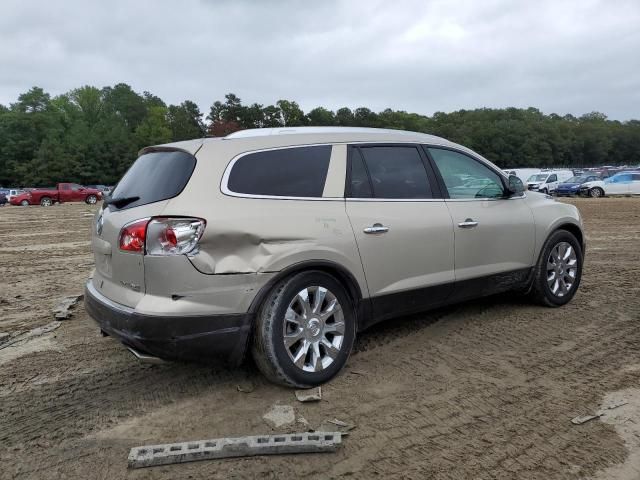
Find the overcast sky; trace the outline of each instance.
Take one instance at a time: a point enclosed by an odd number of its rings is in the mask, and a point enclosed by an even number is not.
[[[87,84],[100,87],[125,82],[140,92],[147,89],[170,104],[193,99],[206,115],[212,102],[233,91],[246,103],[271,104],[282,98],[298,101],[305,111],[319,105],[331,108],[367,106],[377,111],[388,107],[426,114],[481,107],[534,106],[546,112],[582,114],[596,109],[615,119],[640,118],[640,0],[546,0],[526,1],[508,0],[260,1],[166,0],[96,1],[0,0],[0,103],[7,105],[32,86],[38,85],[54,95]]]

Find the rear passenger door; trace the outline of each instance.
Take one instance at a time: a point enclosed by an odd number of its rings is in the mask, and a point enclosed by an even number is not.
[[[517,197],[506,198],[502,177],[485,163],[462,152],[450,149],[429,147],[428,151],[434,162],[434,168],[439,176],[447,196],[446,204],[452,217],[455,235],[455,255],[456,299],[471,298],[507,289],[525,278],[534,261],[534,245],[535,237],[533,215],[525,200],[525,194]]]
[[[432,169],[423,150],[417,145],[406,144],[350,146],[348,154],[346,200],[346,210],[354,232],[371,298],[374,320],[417,311],[443,302],[451,293],[454,274],[453,228],[451,217],[442,198]]]

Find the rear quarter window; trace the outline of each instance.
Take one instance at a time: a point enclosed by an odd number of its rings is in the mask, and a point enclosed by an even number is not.
[[[129,203],[121,209],[125,209],[169,199],[175,197],[184,189],[192,174],[196,164],[195,157],[183,151],[158,151],[144,154],[139,157],[124,175],[111,194],[111,199],[134,197],[140,197],[136,201]]]
[[[247,154],[237,159],[232,165],[228,178],[225,193],[259,196],[290,197],[304,197],[309,198],[322,197],[328,170],[332,147],[328,145],[317,146],[284,148]]]

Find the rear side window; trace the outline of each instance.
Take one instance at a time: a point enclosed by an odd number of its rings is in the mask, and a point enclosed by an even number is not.
[[[127,204],[122,209],[130,208],[172,198],[178,195],[184,188],[192,175],[196,162],[195,157],[185,152],[179,151],[161,151],[146,153],[139,157],[125,174],[112,192],[111,198],[116,199],[139,197],[140,198]]]
[[[371,182],[374,197],[392,199],[419,199],[432,198],[432,194],[426,170],[418,149],[414,147],[390,146],[382,146],[378,147],[363,147],[359,149],[362,154]]]
[[[262,196],[293,197],[322,197],[328,170],[332,147],[328,145],[318,146],[288,148],[252,153],[240,157],[233,165],[229,174],[227,185],[228,190],[233,193]]]

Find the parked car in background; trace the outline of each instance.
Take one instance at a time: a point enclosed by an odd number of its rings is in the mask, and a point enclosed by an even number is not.
[[[556,189],[553,193],[558,196],[575,196],[580,194],[580,188],[582,184],[586,183],[600,180],[600,177],[597,175],[582,175],[578,176],[575,176],[559,184]]]
[[[634,171],[630,172],[624,172],[618,173],[606,179],[593,181],[584,183],[580,188],[580,194],[592,197],[600,197],[606,195],[636,195],[640,194],[640,171]]]
[[[11,201],[12,198],[18,195],[25,193],[25,190],[21,189],[14,188],[10,188],[9,190],[8,188],[8,193],[5,194],[7,198],[8,201]]]
[[[144,149],[97,213],[92,230],[92,245],[96,267],[85,288],[85,308],[104,333],[118,339],[141,359],[225,359],[237,364],[249,349],[259,369],[274,382],[303,388],[321,384],[335,376],[347,362],[357,333],[380,321],[508,290],[518,290],[544,306],[559,307],[569,302],[579,287],[583,262],[584,236],[578,208],[525,190],[521,181],[465,147],[431,135],[393,130],[328,127],[299,127],[240,131],[221,139],[200,139]]]
[[[8,203],[8,202],[7,198],[5,194],[0,192],[0,206],[3,206]]]
[[[536,191],[547,194],[554,192],[558,185],[563,181],[567,180],[573,176],[573,172],[569,170],[558,170],[554,171],[543,171],[537,174],[531,175],[527,180],[527,186],[529,190]]]
[[[88,185],[87,188],[92,188],[98,190],[102,192],[104,197],[105,196],[108,195],[112,188],[113,187],[111,187],[104,185]]]
[[[85,187],[77,184],[69,183],[59,183],[55,189],[34,189],[12,198],[9,202],[13,205],[36,205],[49,206],[54,203],[73,202],[83,201],[89,204],[93,204],[102,199],[102,192],[99,190]]]

